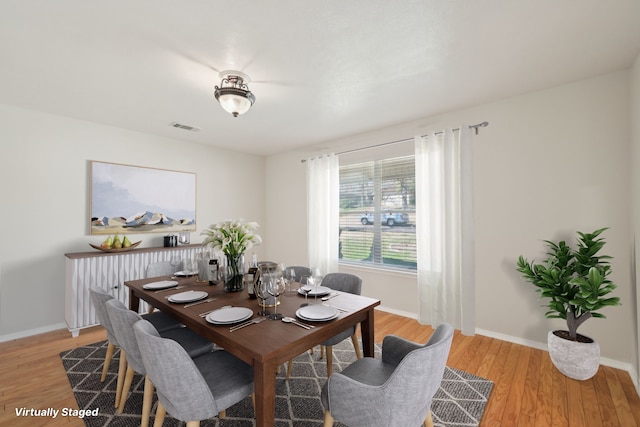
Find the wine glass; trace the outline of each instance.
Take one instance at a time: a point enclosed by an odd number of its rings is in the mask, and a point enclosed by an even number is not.
[[[277,269],[277,280],[282,281],[285,288],[283,294],[288,294],[289,288],[289,281],[287,275],[287,270],[285,264],[281,263],[279,263]]]
[[[317,304],[317,299],[319,291],[319,289],[321,281],[321,277],[315,276],[313,277],[311,277],[311,284],[314,290],[314,299]]]
[[[173,274],[175,274],[178,270],[179,267],[181,263],[182,262],[180,257],[177,255],[175,255],[171,258],[170,263],[170,264],[173,268]]]
[[[316,267],[311,267],[311,277],[310,277],[312,286],[314,289],[314,298],[317,303],[317,297],[319,292],[319,288],[322,281],[323,277],[321,274],[320,269]]]
[[[260,316],[268,316],[271,314],[270,311],[266,310],[266,301],[268,297],[267,284],[264,276],[259,279],[254,288],[254,292],[258,300],[259,305],[262,307],[262,310],[257,313]]]
[[[311,291],[313,289],[312,284],[313,281],[311,276],[302,276],[300,289],[305,295],[305,301],[301,306],[301,307],[308,306],[308,295]]]
[[[274,313],[268,317],[272,320],[280,320],[284,315],[277,313],[278,297],[284,292],[285,288],[284,281],[279,279],[278,277],[272,277],[267,283],[267,290],[268,294],[274,297],[275,301],[274,309]]]
[[[193,275],[197,272],[195,266],[194,268],[195,262],[194,258],[189,257],[187,257],[183,259],[182,266],[184,274],[188,277]]]
[[[286,274],[283,274],[281,278],[279,280],[282,282],[285,289],[283,293],[285,295],[289,295],[290,293],[290,281],[287,276]]]
[[[291,268],[289,271],[289,277],[288,275],[289,285],[289,293],[293,294],[293,292],[291,289],[291,288],[296,281],[296,274],[295,269]]]

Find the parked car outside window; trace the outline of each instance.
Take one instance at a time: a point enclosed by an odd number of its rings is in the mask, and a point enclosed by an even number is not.
[[[400,225],[404,225],[408,223],[409,219],[409,215],[405,213],[394,213],[390,212],[388,213],[381,213],[380,216],[382,224],[386,224],[388,226]],[[360,220],[363,225],[373,224],[374,220],[374,213],[363,213]]]

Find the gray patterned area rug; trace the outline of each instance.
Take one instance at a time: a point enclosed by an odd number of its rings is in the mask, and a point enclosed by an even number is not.
[[[136,373],[123,413],[117,415],[114,405],[119,353],[116,349],[105,383],[99,381],[108,342],[104,341],[63,352],[60,355],[79,407],[97,414],[85,417],[84,421],[88,427],[108,426],[112,427],[139,426],[143,395],[144,379]],[[285,380],[286,366],[283,366],[277,378],[276,417],[275,427],[321,427],[324,413],[320,398],[320,391],[326,379],[326,362],[319,359],[319,350],[312,354],[306,353],[295,358],[290,381]],[[432,407],[434,425],[440,427],[478,426],[493,386],[491,381],[454,369],[447,367],[440,388],[434,397]],[[202,427],[249,427],[255,425],[251,400],[247,398],[227,410],[225,419],[214,418],[201,422]],[[349,339],[334,347],[334,372],[338,372],[356,360],[352,344]],[[167,415],[163,426],[179,426],[185,425]],[[155,395],[150,426],[155,412],[156,400]],[[376,357],[380,357],[380,346],[376,343]],[[345,427],[337,422],[334,427]]]

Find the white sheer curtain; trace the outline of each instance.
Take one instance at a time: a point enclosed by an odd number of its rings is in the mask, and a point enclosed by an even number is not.
[[[339,163],[338,158],[334,153],[314,158],[307,159],[307,207],[308,247],[309,267],[318,267],[323,275],[338,271],[338,245],[339,223]]]
[[[464,125],[458,130],[447,129],[438,134],[432,133],[424,137],[416,137],[416,221],[417,259],[419,296],[419,322],[436,326],[444,322],[449,323],[466,335],[474,335],[475,329],[474,238],[473,233],[473,204],[471,136],[468,126]]]

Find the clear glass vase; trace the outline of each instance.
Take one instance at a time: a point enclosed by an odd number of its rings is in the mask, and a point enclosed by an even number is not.
[[[244,289],[243,277],[244,271],[244,254],[232,255],[226,253],[227,265],[227,276],[225,280],[225,285],[224,290],[227,292],[238,292]]]

